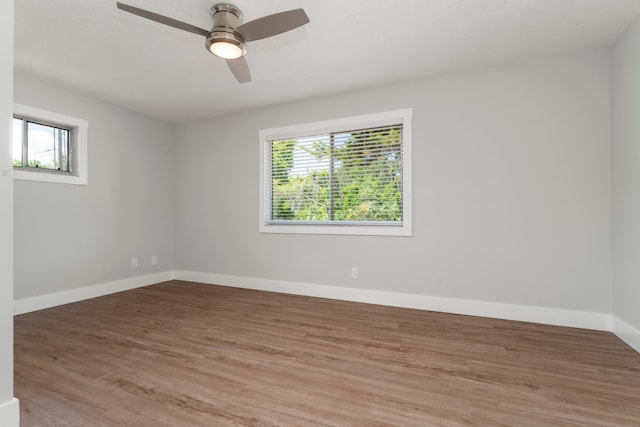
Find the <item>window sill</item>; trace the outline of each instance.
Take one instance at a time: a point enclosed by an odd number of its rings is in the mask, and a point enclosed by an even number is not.
[[[379,236],[401,236],[408,237],[412,236],[412,231],[410,225],[406,223],[402,225],[375,225],[367,226],[361,225],[357,226],[341,225],[307,225],[301,224],[271,225],[261,224],[259,232],[264,233],[291,234],[310,234],[333,235],[356,235]]]
[[[60,184],[85,185],[88,184],[86,175],[84,176],[66,175],[53,173],[19,170],[13,170],[13,178],[19,180],[44,182]]]

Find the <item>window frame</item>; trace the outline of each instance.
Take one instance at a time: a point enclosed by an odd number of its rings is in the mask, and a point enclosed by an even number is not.
[[[71,150],[71,130],[66,126],[62,126],[58,124],[46,123],[42,120],[37,120],[32,118],[14,114],[12,119],[21,121],[21,131],[22,135],[21,148],[21,165],[17,166],[14,164],[14,170],[30,170],[47,173],[68,174],[72,174]],[[64,131],[66,134],[65,151],[66,149],[66,166],[64,170],[60,168],[56,169],[45,167],[33,166],[29,166],[29,133],[30,125],[42,126],[57,131]],[[53,161],[60,161],[62,158],[57,158]],[[58,153],[57,157],[61,156]]]
[[[412,236],[411,193],[411,132],[412,108],[342,118],[275,128],[259,130],[259,182],[259,233],[296,234],[355,235]],[[292,221],[285,223],[281,221],[272,222],[268,216],[267,208],[270,202],[266,199],[272,197],[266,185],[271,182],[271,170],[269,149],[270,141],[299,138],[314,135],[391,125],[402,124],[402,129],[403,210],[403,219],[401,224],[391,224],[384,222],[377,224],[372,221],[363,221],[359,224],[355,221],[349,221],[345,223],[324,221],[311,224],[307,221],[301,222]]]
[[[13,179],[35,181],[64,184],[88,185],[88,140],[88,121],[14,102],[13,115],[18,118],[45,125],[69,130],[69,146],[68,161],[69,172],[42,168],[42,169],[27,167],[13,167]]]

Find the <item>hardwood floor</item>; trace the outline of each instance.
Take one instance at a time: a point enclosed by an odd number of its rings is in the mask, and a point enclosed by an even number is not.
[[[20,399],[22,426],[469,426],[640,426],[640,355],[610,333],[345,302],[173,281],[27,314],[15,317],[15,395]]]

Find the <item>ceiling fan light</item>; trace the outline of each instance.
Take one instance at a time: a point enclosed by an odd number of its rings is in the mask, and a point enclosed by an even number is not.
[[[224,59],[238,59],[242,57],[246,54],[246,44],[242,38],[228,29],[224,29],[214,28],[207,38],[206,41],[206,48],[213,54]]]
[[[245,53],[247,51],[241,48],[243,47],[228,41],[218,41],[212,43],[209,47],[210,52],[215,55],[221,58],[226,59],[236,59],[241,58]]]

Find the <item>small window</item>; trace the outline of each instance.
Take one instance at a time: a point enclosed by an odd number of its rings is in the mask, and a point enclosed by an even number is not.
[[[411,235],[410,194],[410,126],[411,110],[397,111],[261,131],[261,213],[260,232],[332,234]]]
[[[88,125],[86,121],[19,104],[14,104],[13,131],[13,155],[14,179],[87,185],[87,131]]]
[[[61,173],[70,173],[69,155],[70,141],[70,129],[36,122],[27,118],[14,116],[13,121],[13,164],[14,168],[33,169]]]

